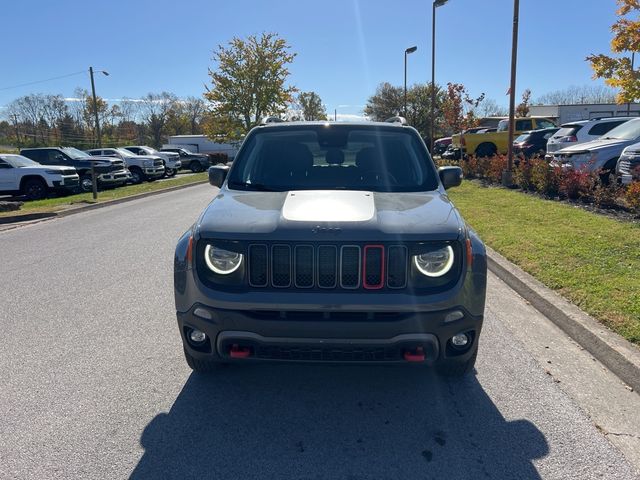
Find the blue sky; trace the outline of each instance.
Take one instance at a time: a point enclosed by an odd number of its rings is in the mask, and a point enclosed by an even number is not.
[[[304,91],[313,90],[320,94],[330,113],[337,107],[339,115],[359,114],[380,81],[403,84],[403,51],[414,44],[419,50],[409,57],[409,83],[430,81],[431,29],[431,0],[325,0],[321,1],[293,0],[184,0],[180,2],[164,0],[56,0],[6,0],[2,8],[3,17],[0,50],[0,107],[27,93],[60,93],[69,98],[77,86],[89,88],[88,77],[83,74],[40,84],[10,89],[6,87],[81,71],[90,65],[109,71],[110,76],[97,79],[98,94],[106,98],[137,98],[150,92],[171,91],[179,96],[202,95],[214,47],[234,37],[269,31],[279,32],[298,54],[291,68],[291,83]],[[590,53],[609,53],[610,27],[615,20],[615,0],[521,0],[518,94],[529,87],[536,96],[572,85],[592,84],[590,66],[583,59]],[[474,97],[482,92],[502,105],[507,105],[513,0],[451,0],[437,12],[436,83],[459,82],[466,85]]]

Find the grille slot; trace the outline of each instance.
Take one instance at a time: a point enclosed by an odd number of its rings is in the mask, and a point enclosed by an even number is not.
[[[274,245],[272,248],[272,264],[271,268],[272,276],[271,280],[274,287],[283,288],[289,287],[291,284],[291,249],[289,245]]]
[[[364,272],[363,287],[369,289],[378,289],[384,287],[384,247],[380,245],[369,245],[364,248]]]
[[[341,247],[340,278],[340,284],[342,288],[349,289],[355,289],[359,287],[360,282],[361,258],[360,247],[349,245]]]
[[[321,288],[335,288],[337,285],[337,247],[325,245],[318,247],[318,286]]]
[[[249,245],[249,285],[256,287],[266,287],[268,283],[268,264],[267,245]]]
[[[407,274],[408,270],[407,263],[407,248],[404,246],[390,246],[387,250],[387,286],[390,288],[397,289],[406,287],[407,281]]]
[[[299,245],[295,247],[294,276],[294,283],[297,288],[311,288],[314,284],[314,251],[312,246]]]

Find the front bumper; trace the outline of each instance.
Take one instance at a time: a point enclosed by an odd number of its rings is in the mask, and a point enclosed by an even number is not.
[[[102,174],[98,175],[98,182],[104,184],[123,184],[132,179],[131,173],[127,170],[120,170]]]
[[[165,172],[165,168],[162,166],[158,167],[154,167],[146,168],[143,169],[144,174],[148,177],[155,178],[159,178],[163,176]]]
[[[62,176],[60,180],[53,180],[52,183],[54,189],[59,190],[73,190],[79,186],[79,175],[74,175],[72,176]]]
[[[442,359],[464,362],[476,351],[483,318],[471,315],[460,307],[434,312],[421,312],[392,314],[384,313],[339,314],[299,312],[261,311],[227,310],[196,304],[187,312],[178,312],[177,316],[179,328],[186,351],[195,358],[232,362],[274,361],[278,362],[373,363],[395,364],[418,363],[430,365]],[[462,350],[454,348],[450,338],[459,333],[466,333],[472,341]],[[200,330],[207,335],[207,340],[201,344],[193,344],[187,336],[192,329]],[[406,356],[408,352],[422,352],[423,358],[417,360]],[[244,355],[236,355],[239,350]]]

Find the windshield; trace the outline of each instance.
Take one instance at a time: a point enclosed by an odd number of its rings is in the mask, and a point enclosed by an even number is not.
[[[40,167],[40,164],[30,159],[20,155],[9,154],[7,155],[1,155],[0,159],[4,160],[11,165],[16,168],[27,167]]]
[[[62,148],[62,149],[67,155],[73,159],[87,158],[92,156],[88,154],[87,153],[72,147],[64,147],[66,148]]]
[[[378,191],[430,191],[438,188],[437,173],[424,146],[414,131],[395,127],[370,128],[354,125],[348,126],[322,125],[279,128],[275,127],[252,134],[235,162],[227,185],[232,189],[274,191],[336,189]]]
[[[507,131],[509,123],[508,120],[501,120],[498,125],[497,130],[499,132],[503,131]]]
[[[640,137],[640,119],[635,119],[624,123],[621,125],[611,130],[604,136],[601,138],[607,139],[611,138],[611,139],[634,140]]]
[[[124,157],[132,157],[137,156],[124,148],[116,148],[115,150]]]

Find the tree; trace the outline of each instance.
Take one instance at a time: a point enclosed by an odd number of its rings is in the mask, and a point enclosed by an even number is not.
[[[312,91],[308,92],[301,92],[297,98],[297,103],[299,107],[302,120],[309,121],[316,121],[327,120],[326,111],[320,97],[317,93]]]
[[[453,83],[448,83],[446,95],[443,105],[443,114],[445,122],[450,131],[457,132],[476,126],[479,120],[476,114],[476,110],[485,98],[484,92],[476,98],[472,98],[463,84]]]
[[[604,78],[607,85],[620,89],[616,97],[618,103],[632,102],[640,98],[640,72],[634,70],[629,56],[618,58],[600,54],[593,54],[587,57],[594,71],[594,78]],[[640,50],[640,20],[630,19],[630,13],[635,19],[640,11],[640,0],[616,0],[619,8],[616,12],[619,18],[611,27],[614,37],[611,43],[611,51],[617,54],[627,52],[636,52]]]
[[[526,89],[523,93],[521,102],[516,108],[516,116],[525,117],[529,115],[530,108],[531,94],[532,93],[530,89]]]
[[[616,101],[615,97],[616,95],[614,90],[607,86],[601,85],[592,85],[576,86],[574,85],[564,89],[549,92],[541,96],[535,100],[534,104],[541,105],[557,105],[586,104],[611,103]]]
[[[162,138],[165,132],[165,127],[177,102],[177,98],[174,94],[167,92],[163,92],[159,94],[149,93],[142,99],[141,108],[141,118],[148,128],[151,142],[155,147],[160,147],[162,142]]]
[[[493,117],[508,116],[508,109],[499,105],[494,99],[489,99],[485,98],[475,111],[481,117]]]
[[[377,87],[375,94],[369,98],[364,109],[365,115],[374,121],[384,121],[391,117],[399,115],[404,111],[404,88],[384,82]],[[416,84],[407,89],[407,110],[405,115],[408,123],[419,131],[422,137],[426,139],[430,136],[431,118],[431,84]],[[442,105],[444,100],[443,91],[436,85],[436,100],[435,111],[436,125],[435,134],[442,134],[443,125],[437,121],[442,115]]]
[[[369,98],[364,109],[364,114],[374,121],[383,121],[391,117],[399,115],[403,108],[403,89],[392,85],[385,81],[378,86],[374,95]]]
[[[255,35],[249,36],[246,40],[235,37],[230,41],[227,47],[220,45],[214,53],[214,61],[218,64],[215,71],[209,70],[212,85],[204,94],[205,98],[211,102],[211,116],[206,124],[207,132],[213,137],[220,136],[228,140],[238,140],[262,120],[263,116],[283,114],[296,91],[295,87],[285,85],[290,73],[287,67],[297,55],[290,52],[290,45],[275,33],[263,33],[259,38]]]

